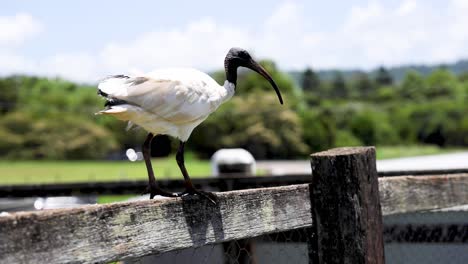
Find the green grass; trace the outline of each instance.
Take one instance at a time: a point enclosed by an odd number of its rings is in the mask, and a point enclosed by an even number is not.
[[[100,195],[102,196],[98,196],[97,202],[100,204],[110,203],[115,202],[126,201],[131,198],[135,197],[137,195]]]
[[[463,149],[449,148],[441,148],[437,146],[431,145],[410,145],[408,146],[380,146],[376,147],[376,151],[377,159],[386,159],[406,157],[418,156],[439,154],[443,154],[456,152],[463,151]]]
[[[136,162],[124,161],[15,161],[5,160],[0,162],[0,184],[20,184],[43,183],[85,182],[96,181],[140,180],[148,179],[145,165],[143,161]],[[183,179],[174,157],[161,159],[153,159],[152,163],[157,178],[161,179],[174,178]],[[186,161],[186,167],[192,177],[208,176],[211,172],[209,161],[202,161],[194,159],[190,159]]]
[[[0,162],[0,185],[17,184],[48,183],[83,182],[98,181],[141,180],[147,180],[147,175],[146,168],[143,161],[136,162],[124,161],[18,161],[4,160]],[[377,158],[381,159],[436,154],[446,153],[460,151],[464,149],[444,149],[434,146],[383,146],[377,148]],[[157,179],[183,179],[174,157],[172,156],[167,158],[153,160],[153,165]],[[187,169],[192,177],[197,177],[208,176],[211,172],[210,165],[208,160],[198,160],[191,155],[187,155],[186,162]]]

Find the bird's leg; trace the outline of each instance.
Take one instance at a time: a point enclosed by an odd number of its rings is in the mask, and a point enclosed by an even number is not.
[[[156,181],[152,167],[151,160],[151,142],[154,136],[152,133],[149,133],[142,147],[142,150],[147,170],[149,179],[149,184],[145,192],[150,194],[150,199],[153,199],[155,195],[159,195],[169,197],[177,197],[177,194],[167,192],[161,189],[157,186]]]
[[[212,193],[201,191],[196,189],[193,185],[191,180],[185,167],[184,154],[184,150],[185,142],[181,141],[180,142],[179,147],[176,156],[176,160],[179,167],[183,175],[184,179],[185,190],[181,195],[181,196],[186,195],[199,195],[204,197],[211,201],[212,203],[216,204],[214,196]]]

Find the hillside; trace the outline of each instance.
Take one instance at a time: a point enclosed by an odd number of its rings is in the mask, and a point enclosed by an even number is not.
[[[459,74],[464,72],[468,72],[468,59],[464,59],[450,64],[445,64],[423,65],[405,65],[387,68],[394,80],[398,81],[402,80],[408,70],[413,70],[418,72],[425,76],[438,68],[443,67],[448,69],[455,74]],[[359,72],[365,72],[373,76],[378,69],[374,69],[370,71],[365,71],[357,69],[347,69],[343,70],[339,69],[322,70],[318,69],[314,69],[317,73],[321,79],[328,80],[332,79],[336,71],[340,71],[346,79],[350,78],[350,77]],[[300,71],[290,71],[289,73],[296,82],[296,83],[300,83],[302,72]]]

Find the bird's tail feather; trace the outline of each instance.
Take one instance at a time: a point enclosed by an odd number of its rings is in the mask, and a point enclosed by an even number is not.
[[[101,81],[98,85],[98,94],[105,97],[109,97],[109,95],[114,96],[112,97],[125,96],[127,93],[126,88],[127,82],[130,77],[125,75],[114,75],[106,78]]]
[[[121,120],[125,121],[129,120],[130,116],[130,114],[128,110],[128,108],[120,106],[111,106],[107,108],[96,113],[96,115],[102,115],[100,114],[106,115],[110,115],[115,117]]]

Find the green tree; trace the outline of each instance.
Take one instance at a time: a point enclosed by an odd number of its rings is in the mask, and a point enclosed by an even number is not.
[[[266,91],[270,93],[275,93],[269,82],[263,77],[257,73],[247,69],[240,68],[238,71],[238,78],[236,92],[237,95],[248,95],[255,91]],[[290,76],[280,71],[279,70],[274,62],[270,60],[262,60],[259,62],[271,76],[280,89],[281,93],[287,96],[297,95],[297,90],[295,86],[293,81]]]
[[[260,63],[272,77],[279,88],[284,98],[285,104],[295,106],[299,105],[301,94],[300,90],[296,87],[294,82],[288,74],[281,72],[273,61],[269,60],[261,60]],[[257,91],[265,91],[268,93],[275,93],[270,83],[262,76],[255,72],[245,68],[238,68],[238,77],[236,91],[236,96],[250,96]],[[216,71],[210,75],[221,85],[225,82],[225,71]]]
[[[375,83],[379,86],[388,86],[393,84],[393,78],[385,67],[381,66],[382,67],[379,67],[376,73],[375,79]]]
[[[220,148],[241,147],[250,151],[256,159],[290,158],[305,154],[308,150],[307,146],[302,142],[302,129],[299,117],[296,112],[289,109],[279,104],[275,95],[270,92],[255,91],[248,96],[239,96],[233,97],[230,101],[223,105],[197,128],[194,131],[190,139],[190,148],[200,151],[205,157],[209,157],[213,153]]]
[[[427,78],[427,87],[425,91],[424,91],[427,98],[443,97],[454,97],[457,93],[457,80],[455,76],[449,71],[445,69],[438,69],[430,74]]]
[[[311,68],[308,68],[303,72],[302,77],[302,87],[303,91],[312,92],[317,92],[318,89],[320,85],[320,80],[318,76]]]
[[[396,132],[390,124],[387,114],[384,112],[376,111],[376,109],[364,109],[355,115],[351,118],[350,128],[352,133],[362,142],[366,145],[391,145],[397,143],[399,140]]]
[[[464,102],[456,102],[443,98],[417,104],[409,103],[397,106],[392,114],[393,122],[402,139],[412,143],[427,144],[435,144],[441,146],[466,146],[466,139],[467,135],[466,124],[466,113],[468,113],[468,108]]]
[[[461,82],[468,82],[468,71],[467,71],[460,73],[458,76],[458,80]]]
[[[425,97],[424,91],[426,90],[426,83],[423,78],[418,72],[414,71],[408,71],[405,76],[399,90],[400,97],[407,99],[414,100],[418,101],[424,99]]]
[[[353,79],[352,88],[353,86],[353,91],[356,92],[357,96],[365,99],[370,98],[375,89],[375,87],[373,83],[369,78],[367,74],[363,72],[360,72],[355,75]]]
[[[378,102],[392,102],[398,99],[398,95],[395,87],[393,86],[383,86],[378,88],[374,96],[374,99]]]
[[[335,72],[333,78],[331,82],[331,87],[330,94],[332,98],[340,98],[342,99],[347,97],[348,95],[348,89],[347,84],[341,72],[336,71],[338,72]]]
[[[337,132],[336,136],[335,147],[343,147],[358,146],[362,146],[363,144],[351,131],[347,130],[341,130]]]
[[[11,76],[13,77],[9,77],[1,79],[0,80],[0,114],[9,112],[15,109],[17,103],[18,97],[17,77],[15,76]]]
[[[332,113],[328,109],[318,110],[320,111],[309,110],[302,113],[301,118],[303,130],[303,134],[304,142],[308,146],[311,151],[319,151],[329,149],[335,145],[337,131],[336,126],[335,119]]]
[[[115,140],[122,151],[128,148],[139,148],[142,144],[142,140],[146,137],[147,133],[146,131],[138,127],[134,127],[127,129],[128,125],[127,123],[117,119],[110,116],[105,116],[99,115],[101,116],[94,116],[93,119],[101,126],[105,128],[109,131],[112,131],[112,136],[114,140]]]
[[[72,116],[59,116],[44,118],[37,118],[27,113],[13,112],[6,115],[0,121],[0,156],[8,158],[33,159],[91,159],[104,158],[112,151],[116,150],[116,144],[109,131],[86,120]]]

